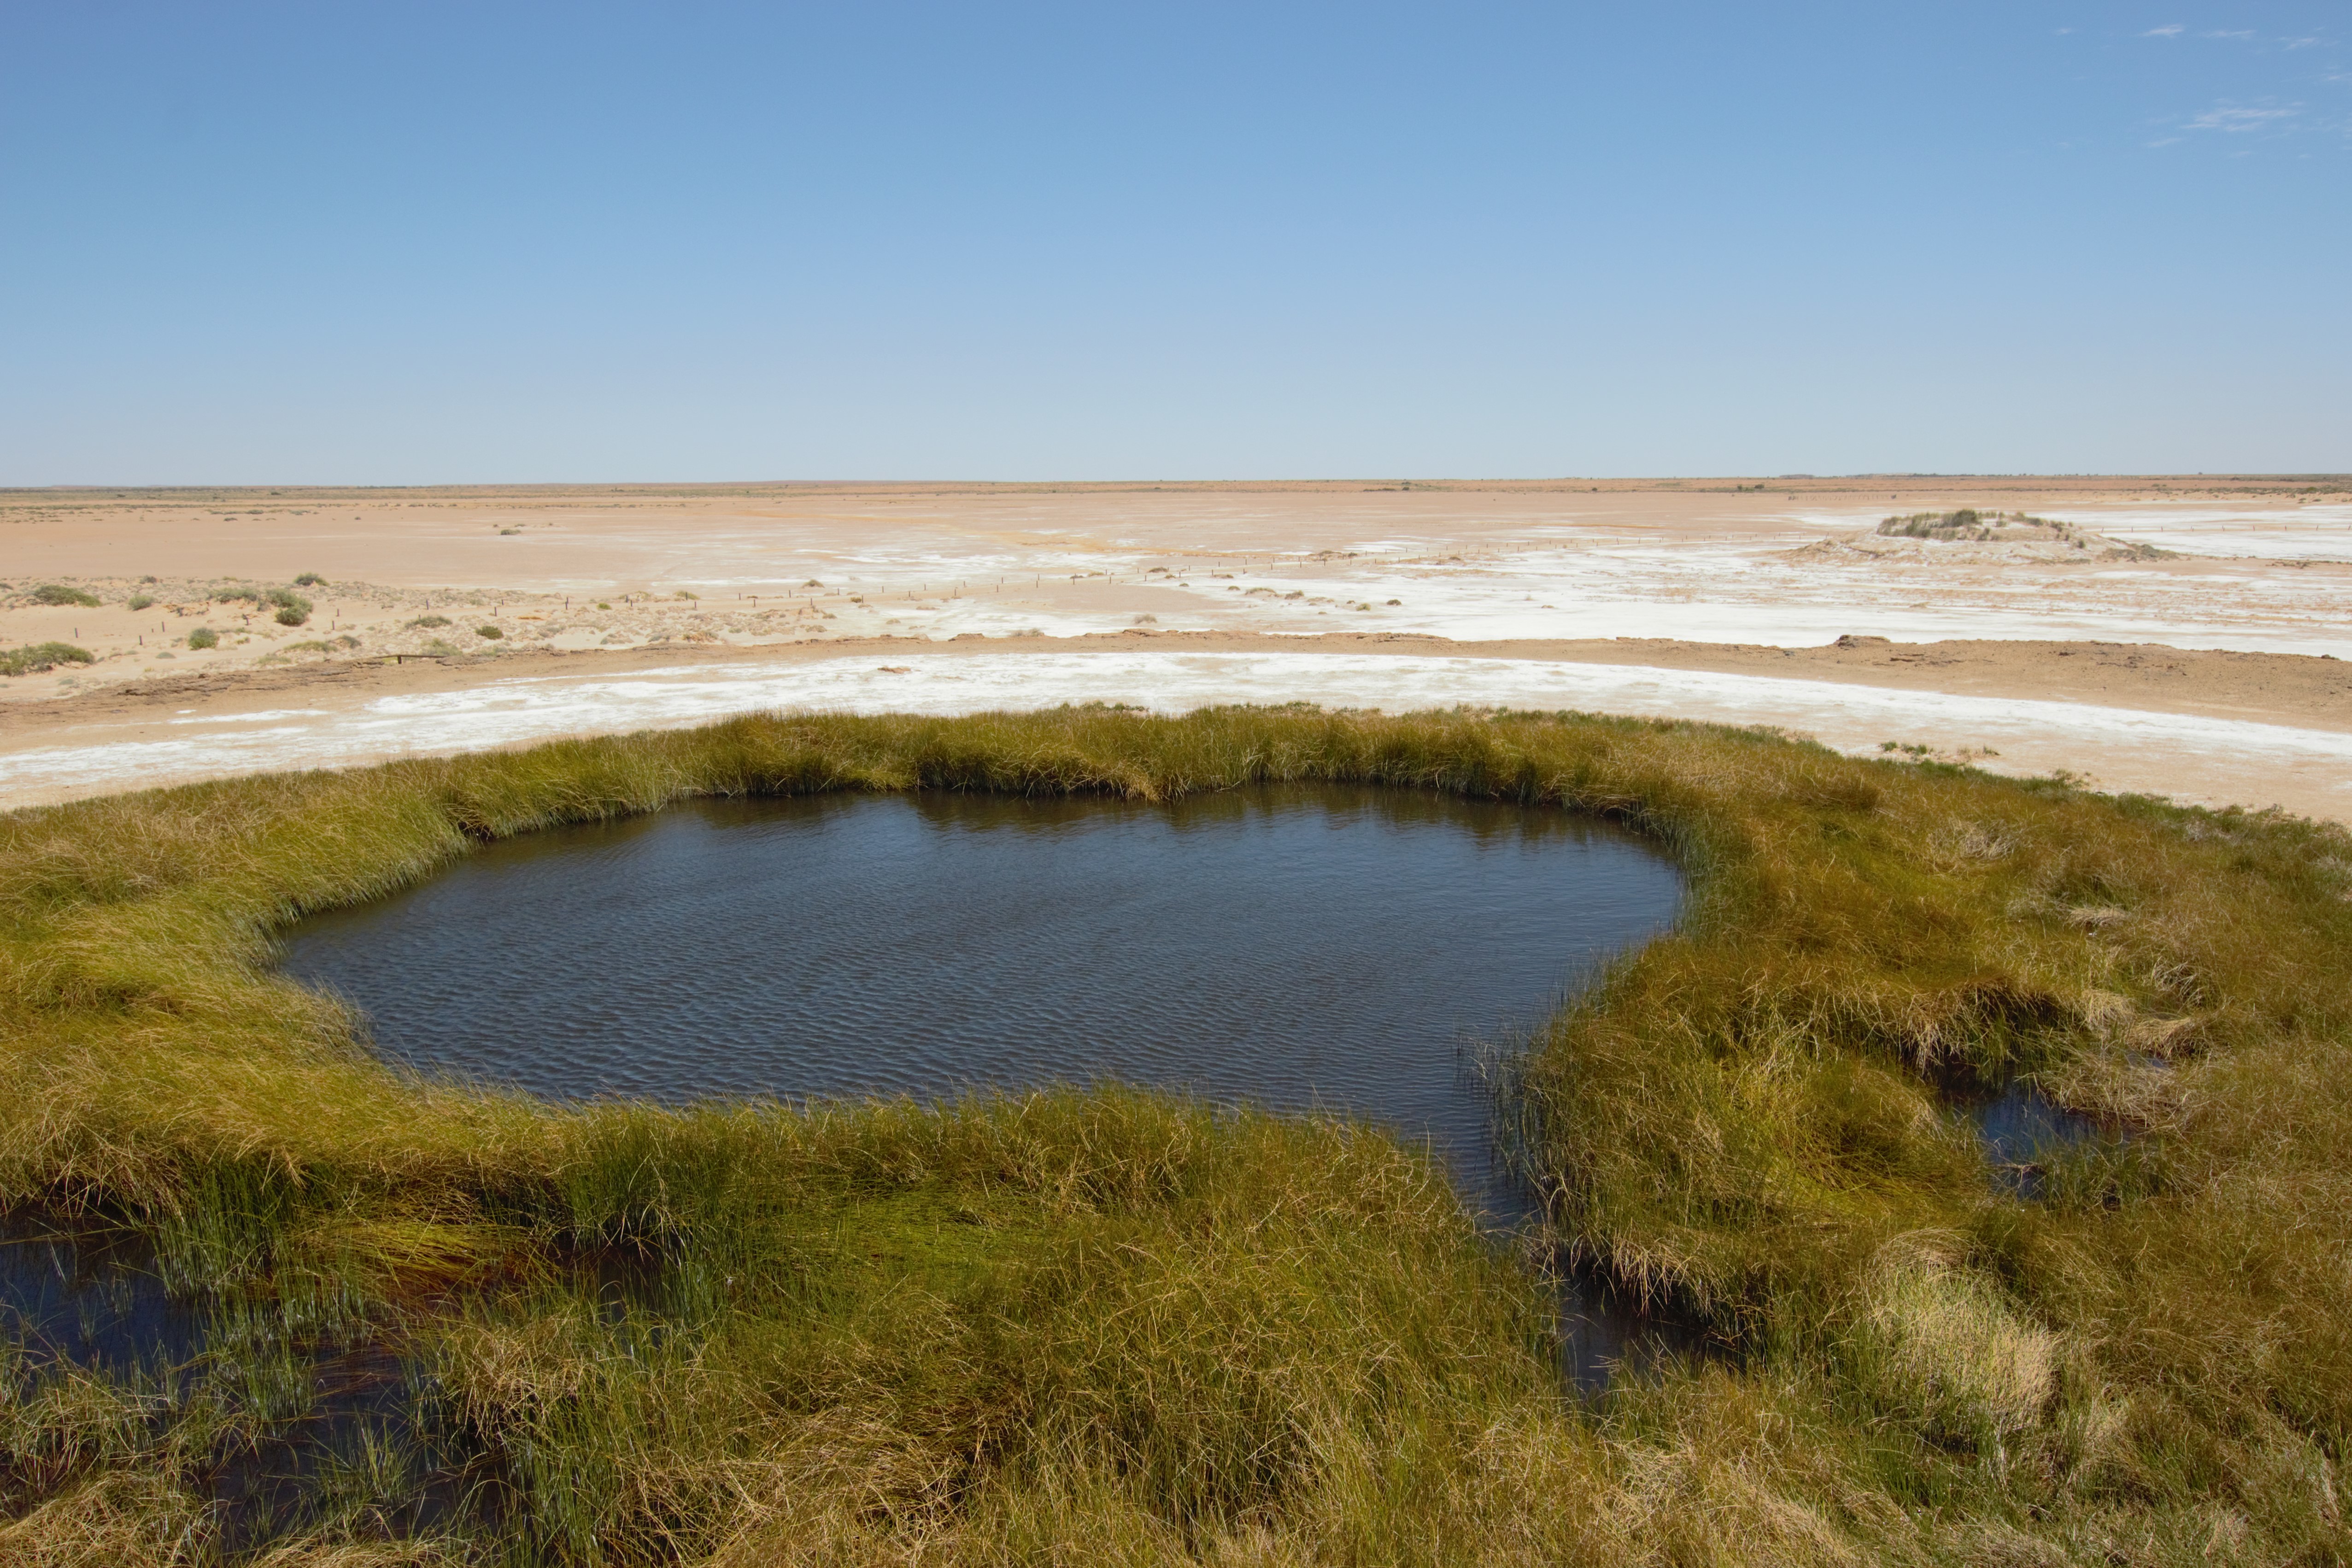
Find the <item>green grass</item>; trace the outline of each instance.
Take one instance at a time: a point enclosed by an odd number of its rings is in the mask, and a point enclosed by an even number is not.
[[[202,1562],[207,1458],[229,1434],[298,1419],[286,1337],[362,1325],[410,1354],[448,1449],[509,1501],[502,1517],[389,1545],[398,1490],[431,1459],[375,1434],[328,1467],[272,1562],[2343,1563],[2342,1473],[2352,1387],[2352,843],[2341,830],[2276,816],[2201,813],[1924,763],[1854,760],[1753,731],[1580,717],[1326,714],[1304,708],[1157,718],[1098,709],[960,720],[773,719],[332,774],[260,776],[0,817],[0,1199],[140,1229],[180,1288],[248,1323],[196,1396],[14,1376],[0,1413],[0,1563]],[[1307,778],[1441,790],[1612,816],[1670,847],[1694,878],[1687,917],[1554,1018],[1505,1077],[1508,1126],[1551,1220],[1506,1249],[1483,1239],[1427,1163],[1379,1131],[1105,1089],[920,1105],[560,1108],[396,1076],[360,1051],[339,1006],[272,976],[269,931],[292,918],[411,884],[485,839],[715,795],[935,788],[1148,798]],[[1545,1259],[1671,1308],[1717,1347],[1587,1403],[1564,1394],[1552,1365]],[[2021,1074],[2108,1129],[2048,1165],[2031,1202],[1989,1173],[1960,1107]]]

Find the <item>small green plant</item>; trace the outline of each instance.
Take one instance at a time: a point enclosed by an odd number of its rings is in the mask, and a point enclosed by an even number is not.
[[[409,629],[432,629],[445,627],[452,624],[447,617],[437,615],[427,615],[410,620],[406,625]]]
[[[80,589],[56,584],[45,584],[32,590],[29,596],[35,604],[50,606],[68,606],[96,607],[101,603],[97,596]]]
[[[219,640],[219,633],[208,626],[201,626],[189,633],[186,638],[186,646],[192,649],[209,649],[217,647]]]
[[[596,606],[600,610],[609,611],[612,607],[609,602],[598,601]]]
[[[488,640],[496,640],[501,638],[504,633],[495,625],[485,624],[476,627],[476,636]]]
[[[679,600],[690,601],[698,599],[698,595],[690,591],[680,590],[676,593],[675,597]]]
[[[142,593],[131,595],[126,602],[126,608],[134,611],[140,611],[151,607],[156,601],[152,596]]]
[[[294,578],[293,583],[296,587],[322,587],[328,585],[327,580],[317,573],[304,573]]]
[[[49,641],[36,645],[28,645],[0,654],[0,674],[13,676],[47,671],[63,664],[89,664],[95,657],[87,649],[60,641]]]
[[[276,607],[275,619],[280,626],[298,626],[306,623],[312,611],[312,602],[287,588],[268,590],[257,602]]]

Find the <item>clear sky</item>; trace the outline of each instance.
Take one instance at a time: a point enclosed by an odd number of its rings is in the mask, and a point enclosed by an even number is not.
[[[0,0],[0,484],[872,479],[2352,469],[2352,7],[2337,0],[2255,4],[1232,5],[116,4]]]

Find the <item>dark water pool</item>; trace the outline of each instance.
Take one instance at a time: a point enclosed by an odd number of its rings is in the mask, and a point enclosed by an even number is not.
[[[1475,1049],[1542,1020],[1592,966],[1670,923],[1683,893],[1679,872],[1642,840],[1566,815],[1419,793],[1332,787],[1230,792],[1164,805],[941,794],[696,803],[642,818],[506,840],[397,897],[303,921],[286,935],[285,972],[355,1001],[385,1055],[418,1068],[509,1083],[554,1098],[619,1094],[677,1101],[716,1096],[951,1095],[963,1089],[1118,1079],[1289,1110],[1343,1110],[1432,1141],[1475,1205],[1507,1214],[1518,1201],[1496,1171]]]
[[[232,1555],[265,1545],[290,1530],[328,1526],[396,1536],[461,1517],[491,1518],[499,1498],[467,1466],[443,1427],[431,1376],[362,1325],[174,1287],[152,1242],[130,1231],[47,1223],[31,1215],[0,1215],[0,1405],[29,1417],[67,1389],[106,1391],[65,1401],[77,1409],[100,1404],[125,1412],[142,1444],[182,1446],[187,1478],[212,1504],[206,1537],[213,1548]],[[39,1458],[58,1459],[55,1443],[28,1443],[14,1456],[24,1467],[5,1478],[18,1494],[46,1490]]]

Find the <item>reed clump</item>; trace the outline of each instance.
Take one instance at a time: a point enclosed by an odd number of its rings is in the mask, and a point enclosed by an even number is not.
[[[2352,1394],[2352,846],[2338,829],[2273,816],[2196,811],[1926,763],[1854,761],[1761,732],[1561,714],[1341,715],[1293,707],[1157,719],[1097,708],[957,720],[779,718],[336,773],[266,776],[11,814],[0,825],[0,1196],[139,1230],[178,1289],[251,1322],[207,1399],[156,1406],[16,1373],[0,1405],[0,1562],[196,1562],[236,1548],[204,1500],[218,1433],[300,1420],[300,1395],[268,1350],[306,1334],[371,1333],[407,1366],[424,1451],[377,1437],[335,1462],[264,1544],[285,1563],[1256,1562],[2338,1563],[2352,1552],[2339,1499]],[[1573,1001],[1508,1068],[1506,1127],[1549,1222],[1510,1252],[1485,1241],[1427,1161],[1373,1129],[1234,1112],[1111,1089],[920,1104],[567,1107],[398,1076],[363,1053],[341,1008],[270,973],[273,928],[415,881],[488,837],[656,809],[682,796],[932,788],[1154,798],[1288,779],[1375,782],[1609,816],[1665,843],[1693,877],[1685,919]],[[1694,1324],[1708,1346],[1583,1401],[1562,1392],[1537,1254]],[[1965,1114],[1973,1099],[2022,1076],[2102,1121],[2104,1131],[2044,1162],[2033,1197],[1992,1177]],[[402,1511],[401,1489],[432,1468],[465,1506]]]

